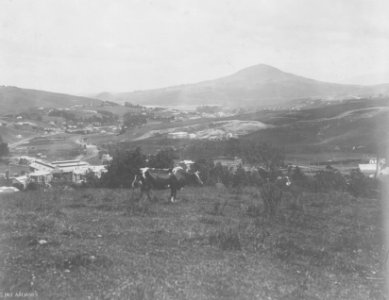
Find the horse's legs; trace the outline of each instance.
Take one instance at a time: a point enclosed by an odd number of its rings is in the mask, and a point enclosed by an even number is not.
[[[171,195],[170,200],[173,204],[175,202],[176,194],[177,190],[173,188],[171,188]]]
[[[151,189],[145,186],[141,186],[140,190],[141,192],[139,197],[136,201],[136,202],[140,202],[144,197],[145,193],[150,201],[150,191]]]
[[[152,200],[151,193],[151,189],[148,189],[147,192],[147,196],[149,201],[151,202]]]

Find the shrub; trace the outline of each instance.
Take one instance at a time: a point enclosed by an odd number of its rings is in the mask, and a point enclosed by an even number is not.
[[[9,150],[8,145],[7,143],[3,142],[1,135],[0,137],[0,158],[4,156],[7,156],[9,154]]]
[[[206,159],[200,159],[195,162],[194,169],[199,171],[201,175],[201,178],[204,183],[208,185],[213,185],[217,182],[218,182],[219,175],[215,170],[215,166],[212,160]]]
[[[314,178],[315,192],[322,191],[335,190],[342,191],[346,190],[347,185],[345,177],[337,170],[331,167],[332,166],[327,166],[326,170],[322,170],[315,174]]]
[[[356,197],[360,197],[363,196],[365,197],[370,196],[374,193],[373,190],[376,185],[375,179],[369,178],[364,175],[360,170],[359,168],[357,169],[351,170],[350,174],[348,178],[348,190],[350,194]]]
[[[40,187],[39,184],[38,184],[34,182],[30,182],[30,184],[29,182],[26,188],[27,191],[34,191],[39,190]]]
[[[99,187],[101,186],[101,182],[100,178],[97,177],[92,171],[88,171],[85,176],[85,182],[83,182],[82,187],[90,188],[94,187],[93,188]]]
[[[175,153],[173,149],[171,148],[167,148],[169,149],[165,149],[161,150],[155,155],[150,156],[148,162],[148,166],[154,168],[163,168],[161,169],[168,168],[173,168],[174,164],[174,159],[176,159],[177,158]]]
[[[241,187],[247,185],[248,181],[247,175],[246,172],[240,164],[233,176],[233,187]]]
[[[133,178],[140,168],[146,166],[146,158],[139,147],[133,151],[118,151],[113,155],[113,159],[111,163],[108,167],[108,172],[104,173],[101,178],[101,184],[106,187],[112,188],[125,187],[129,187]]]

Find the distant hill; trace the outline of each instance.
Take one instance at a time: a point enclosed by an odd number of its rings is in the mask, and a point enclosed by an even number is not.
[[[218,119],[198,119],[181,122],[172,122],[159,127],[153,127],[144,131],[135,139],[133,133],[121,136],[122,147],[127,148],[141,147],[147,152],[152,153],[161,149],[162,145],[168,145],[177,149],[184,149],[191,145],[196,145],[200,148],[207,143],[200,139],[210,132],[209,139],[214,137],[229,138],[225,133],[232,133],[232,138],[238,135],[241,140],[257,140],[284,149],[286,153],[291,153],[305,160],[304,154],[309,154],[308,158],[313,160],[317,157],[325,157],[329,156],[349,158],[354,157],[360,158],[365,156],[374,155],[377,145],[388,140],[388,135],[387,131],[389,118],[389,97],[368,99],[353,99],[333,101],[310,100],[305,102],[301,109],[260,109]],[[167,134],[174,132],[194,134],[201,137],[189,138],[185,136],[180,138]],[[257,129],[251,125],[257,125]],[[224,151],[220,147],[218,151]]]
[[[301,98],[315,98],[338,99],[356,96],[364,97],[389,94],[389,84],[378,85],[374,86],[345,85],[318,81],[311,79],[284,72],[276,68],[264,64],[260,64],[239,71],[229,76],[213,80],[204,81],[199,83],[176,86],[158,89],[115,94],[111,94],[106,92],[99,95],[101,99],[122,102],[126,101],[138,104],[147,105],[175,106],[178,105],[223,105],[235,107],[240,106],[260,106],[274,104],[279,105],[291,100]]]
[[[77,105],[82,105],[86,106],[93,105],[98,105],[103,102],[97,99],[50,92],[38,90],[26,89],[16,87],[4,86],[0,86],[0,112],[4,114],[7,113],[15,113],[27,110],[33,108],[46,107],[61,108],[65,108]]]
[[[102,92],[94,96],[94,98],[105,101],[115,101],[115,95],[111,93],[107,92]]]
[[[256,120],[261,121],[272,126],[265,130],[261,130],[247,135],[243,138],[260,140],[298,153],[309,152],[315,153],[337,151],[353,151],[354,146],[362,153],[374,153],[376,145],[382,141],[387,141],[387,131],[389,116],[389,97],[369,100],[365,99],[355,100],[335,101],[331,104],[293,111],[294,110],[276,111],[262,111],[240,116],[244,120]]]

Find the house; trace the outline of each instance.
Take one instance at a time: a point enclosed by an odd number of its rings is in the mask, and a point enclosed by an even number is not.
[[[78,160],[68,160],[64,161],[55,161],[51,163],[54,167],[53,173],[53,177],[54,181],[61,182],[67,182],[67,183],[71,182],[76,183],[80,180],[80,171],[82,171],[85,167],[89,167],[89,163],[80,161]]]
[[[190,170],[193,165],[195,162],[191,160],[182,160],[177,162],[176,161],[175,165],[181,167],[185,170]]]
[[[172,133],[168,133],[168,138],[177,139],[179,139],[188,138],[189,136],[188,132],[170,132]]]
[[[219,163],[223,166],[225,166],[229,168],[236,169],[238,166],[243,164],[243,162],[241,158],[236,157],[232,158],[223,157],[219,157],[213,160],[215,165]]]
[[[45,162],[41,160],[34,160],[29,166],[31,171],[34,172],[38,171],[51,172],[55,169],[55,167],[54,165],[47,162]]]
[[[71,172],[75,170],[89,166],[90,166],[89,163],[77,160],[68,160],[64,161],[55,161],[50,164],[57,170],[59,170],[63,172]]]
[[[358,166],[362,173],[363,173],[370,176],[374,176],[374,175],[377,171],[377,175],[384,175],[386,171],[386,160],[384,159],[380,159],[377,166],[377,160],[375,159],[370,159],[368,164],[359,164]]]
[[[91,172],[92,173],[98,178],[101,178],[102,174],[108,171],[107,170],[104,166],[88,166],[86,167],[79,168],[77,169],[64,171],[58,170],[54,171],[53,174],[54,181],[66,183],[73,183],[80,184],[84,182],[85,182],[87,174]]]
[[[54,181],[61,182],[70,182],[79,184],[85,181],[86,175],[91,171],[97,178],[101,177],[103,173],[107,172],[106,165],[91,165],[86,162],[75,160],[69,160],[67,161],[56,161],[51,163],[56,167],[53,171],[53,177]]]
[[[36,171],[34,172],[29,174],[28,177],[28,183],[45,184],[49,183],[52,181],[53,177],[52,171]]]
[[[28,176],[26,175],[21,176],[15,177],[11,179],[12,185],[17,187],[20,189],[18,190],[23,190],[27,187],[28,183]]]
[[[107,172],[108,171],[105,165],[92,165],[87,168],[85,168],[85,176],[88,172],[92,172],[97,178],[101,178],[102,174]]]

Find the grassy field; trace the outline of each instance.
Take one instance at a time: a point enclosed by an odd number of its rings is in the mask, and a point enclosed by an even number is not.
[[[129,190],[90,189],[82,190],[19,193],[1,196],[0,203],[0,273],[1,293],[14,296],[18,293],[29,293],[39,299],[362,299],[383,299],[385,255],[380,201],[376,199],[357,199],[345,193],[303,194],[301,205],[297,206],[285,198],[276,218],[268,219],[261,213],[262,203],[258,189],[247,188],[240,192],[217,189],[213,187],[193,188],[189,187],[179,193],[179,202],[169,205],[167,192],[155,192],[155,201],[150,203],[145,199],[136,204],[132,199],[137,196]]]

